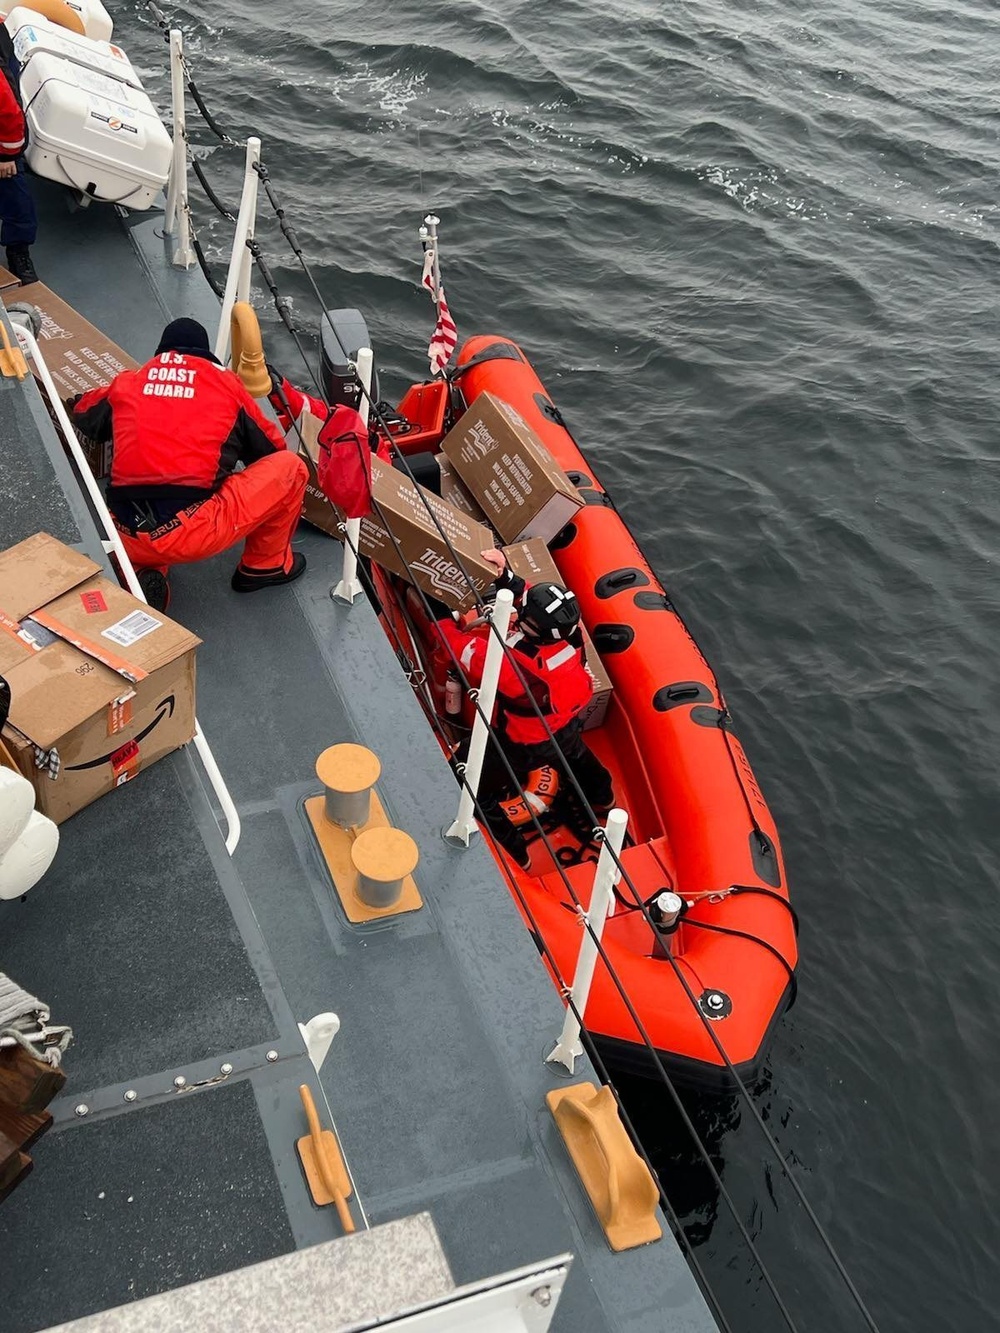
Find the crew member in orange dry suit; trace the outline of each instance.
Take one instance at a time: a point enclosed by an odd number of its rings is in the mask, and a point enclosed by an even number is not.
[[[499,571],[495,587],[510,589],[514,596],[516,617],[506,642],[528,686],[527,691],[507,655],[502,662],[498,686],[496,724],[500,745],[522,787],[532,770],[549,764],[555,767],[564,786],[569,782],[559,755],[561,751],[595,813],[603,815],[614,805],[611,774],[583,742],[580,713],[592,697],[593,682],[586,668],[578,602],[572,591],[550,582],[528,585],[510,570],[502,553],[493,549],[482,556]],[[530,857],[522,833],[506,818],[500,801],[516,793],[495,740],[486,748],[478,795],[483,816],[497,842],[525,869]],[[441,603],[437,625],[473,687],[479,686],[484,669],[489,629],[463,630]]]
[[[83,433],[101,442],[112,439],[113,449],[108,505],[150,603],[164,609],[170,596],[166,576],[170,566],[210,558],[242,540],[246,543],[230,584],[236,592],[251,592],[296,580],[305,570],[306,558],[290,548],[309,475],[305,463],[287,447],[280,429],[263,414],[234,371],[224,368],[210,350],[207,330],[194,319],[178,319],[166,326],[153,358],[137,370],[121,372],[109,385],[86,392],[72,406],[73,420]],[[327,406],[304,396],[272,371],[272,392],[281,386],[296,413],[305,404],[325,419]]]

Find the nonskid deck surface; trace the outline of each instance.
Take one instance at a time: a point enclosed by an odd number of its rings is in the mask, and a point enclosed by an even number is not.
[[[430,1210],[458,1284],[568,1250],[577,1256],[553,1326],[562,1329],[712,1330],[715,1326],[673,1241],[618,1257],[609,1253],[543,1103],[556,1080],[541,1060],[560,1027],[561,1008],[490,856],[480,845],[463,854],[446,848],[439,830],[453,816],[457,789],[369,606],[338,607],[328,598],[341,553],[333,540],[303,528],[298,540],[310,567],[297,585],[241,598],[228,587],[233,555],[174,573],[171,614],[204,638],[198,661],[198,714],[244,821],[242,841],[230,861],[190,751],[167,759],[65,824],[57,864],[25,902],[0,903],[0,965],[75,1027],[77,1042],[66,1057],[67,1093],[55,1106],[58,1128],[35,1148],[35,1171],[0,1209],[0,1299],[5,1333],[37,1329],[338,1235],[335,1210],[311,1207],[293,1150],[304,1127],[297,1086],[319,1088],[295,1025],[331,1008],[343,1022],[322,1072],[322,1084],[370,1222]],[[35,181],[43,217],[36,262],[43,280],[140,360],[150,354],[163,321],[181,314],[217,319],[217,308],[199,278],[164,268],[156,218],[131,222],[132,245],[114,212],[94,208],[70,218],[57,191]],[[312,766],[323,747],[347,739],[371,746],[383,761],[379,791],[394,822],[417,838],[424,911],[365,930],[346,925],[315,850],[301,802],[319,788]],[[94,531],[53,439],[38,438],[45,408],[21,387],[0,381],[0,518],[4,547],[43,527],[100,557]],[[219,1078],[223,1063],[234,1066],[230,1077],[186,1093],[173,1087]]]

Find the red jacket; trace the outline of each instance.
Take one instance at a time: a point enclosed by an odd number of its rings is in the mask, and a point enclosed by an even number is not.
[[[11,81],[5,70],[0,70],[0,161],[8,161],[16,159],[24,151],[27,141],[27,135],[25,118]]]
[[[165,352],[154,357],[137,370],[121,372],[109,385],[86,392],[73,408],[73,419],[83,432],[98,441],[114,441],[108,503],[119,517],[130,502],[156,501],[160,520],[214,494],[240,461],[246,466],[285,447],[285,439],[275,423],[267,419],[235,373],[202,356]]]
[[[531,696],[544,717],[544,723],[538,716],[508,656],[502,659],[498,688],[498,720],[502,731],[514,744],[533,745],[546,742],[549,730],[555,735],[575,718],[592,697],[593,683],[584,661],[584,650],[570,642],[540,643],[517,631],[506,640],[529,687]],[[438,628],[452,648],[472,686],[477,687],[482,679],[490,630],[464,631],[449,617],[438,621]]]

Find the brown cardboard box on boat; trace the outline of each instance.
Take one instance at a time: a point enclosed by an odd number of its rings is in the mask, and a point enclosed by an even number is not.
[[[503,547],[509,567],[529,584],[548,581],[567,586],[545,544],[540,538]],[[598,727],[604,722],[612,691],[612,683],[587,631],[581,626],[586,652],[586,664],[593,681],[592,699],[582,713],[584,731]]]
[[[488,520],[506,543],[538,537],[548,542],[569,522],[583,503],[575,487],[553,459],[538,436],[513,407],[491,393],[481,392],[440,445],[475,501],[482,506]]]
[[[474,605],[474,591],[481,594],[495,578],[495,570],[481,559],[481,552],[496,546],[494,533],[440,497],[412,482],[405,474],[372,455],[373,513],[361,520],[358,552],[389,571],[419,585],[425,593],[460,611]],[[287,438],[306,461],[310,471],[302,514],[307,521],[342,540],[343,513],[320,490],[316,476],[318,419],[307,413]],[[450,541],[469,576],[468,580],[447,547]]]
[[[456,609],[467,610],[495,579],[495,570],[481,558],[481,552],[496,545],[493,533],[434,494],[415,484],[403,473],[372,456],[372,496],[378,507],[360,523],[360,552],[386,569],[418,584],[425,593]],[[448,543],[462,562],[457,564]]]
[[[199,638],[102,576],[98,564],[45,533],[39,533],[0,554],[0,671],[11,687],[10,715],[1,736],[21,772],[34,784],[37,809],[59,823],[193,738],[195,723],[195,653]]]
[[[138,363],[41,282],[0,292],[6,306],[15,301],[29,303],[38,307],[42,316],[42,328],[38,339],[40,349],[63,402],[77,394],[108,384],[121,370],[137,368]],[[111,444],[100,444],[81,435],[81,443],[95,477],[102,478],[110,472]]]
[[[16,276],[3,266],[0,266],[0,292],[9,288],[16,288],[20,286],[20,281]]]
[[[487,527],[491,527],[489,520],[482,508],[475,500],[458,475],[451,460],[442,453],[438,453],[437,458],[440,474],[440,491],[442,499],[477,522]]]

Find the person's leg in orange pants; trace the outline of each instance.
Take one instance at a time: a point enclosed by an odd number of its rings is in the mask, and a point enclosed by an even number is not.
[[[127,553],[136,568],[159,568],[206,559],[219,554],[241,540],[246,540],[240,568],[250,574],[286,573],[292,568],[293,555],[290,544],[300,515],[308,474],[306,464],[291,452],[276,452],[228,478],[213,497],[177,515],[175,519],[153,532],[136,534],[120,533]]]

